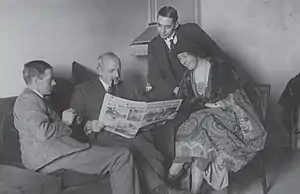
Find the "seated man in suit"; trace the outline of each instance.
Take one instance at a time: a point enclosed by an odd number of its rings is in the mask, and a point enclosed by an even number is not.
[[[91,146],[81,143],[70,137],[72,131],[58,116],[48,104],[43,101],[43,97],[50,94],[55,83],[52,76],[53,74],[52,66],[44,61],[36,60],[28,62],[24,66],[23,73],[23,77],[27,86],[24,90],[18,97],[15,103],[14,110],[14,124],[19,133],[22,161],[23,165],[28,169],[46,173],[50,173],[60,169],[68,169],[83,173],[103,175],[110,174],[112,190],[113,194],[141,194],[137,170],[134,163],[133,158],[129,150],[125,148],[115,147],[107,147]]]
[[[120,81],[121,62],[118,56],[111,52],[107,52],[99,56],[98,61],[97,69],[99,76],[96,78],[78,85],[75,90],[72,96],[70,107],[82,116],[85,124],[84,128],[88,136],[90,143],[103,146],[120,146],[129,148],[133,154],[136,162],[141,173],[141,177],[145,184],[143,190],[144,188],[148,194],[149,192],[162,194],[179,193],[187,193],[185,192],[177,191],[168,187],[164,181],[166,175],[166,171],[163,165],[163,157],[159,151],[155,149],[150,131],[141,131],[132,139],[125,138],[119,135],[103,130],[105,126],[98,120],[105,94],[110,91],[116,96],[133,100],[139,97],[137,93],[129,86],[125,86],[124,82]]]

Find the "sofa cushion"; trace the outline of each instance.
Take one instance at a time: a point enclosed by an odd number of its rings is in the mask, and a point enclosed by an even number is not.
[[[2,163],[8,164],[15,165],[20,167],[23,166],[21,162],[21,153],[19,139],[19,135],[17,130],[14,126],[13,115],[11,112],[6,114],[3,121],[3,134],[2,132],[3,137],[3,141],[2,145],[3,145],[2,159]]]
[[[40,193],[47,194],[55,194],[59,193],[61,186],[61,180],[55,177],[27,170],[12,166],[4,165],[0,165],[0,193],[3,194],[42,194]]]
[[[8,142],[7,138],[4,138],[4,133],[6,133],[6,131],[8,123],[6,120],[9,116],[10,114],[12,116],[14,103],[16,99],[16,97],[11,97],[7,98],[1,98],[0,101],[0,163],[2,162],[4,157],[4,153],[6,153],[4,146],[4,141]]]

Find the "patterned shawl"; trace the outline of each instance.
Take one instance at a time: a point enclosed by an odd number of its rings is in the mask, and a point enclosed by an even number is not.
[[[180,83],[180,89],[177,97],[183,99],[183,102],[181,111],[188,115],[193,112],[205,108],[204,104],[208,102],[213,103],[225,98],[231,93],[242,86],[237,75],[235,72],[234,67],[227,63],[219,59],[215,58],[210,58],[211,67],[209,72],[209,76],[208,85],[206,89],[206,93],[204,97],[196,97],[193,90],[192,81],[193,77],[192,75],[192,71],[188,70],[185,73]]]

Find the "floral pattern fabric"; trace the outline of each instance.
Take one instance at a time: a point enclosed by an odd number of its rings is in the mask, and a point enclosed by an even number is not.
[[[228,95],[228,97],[216,103],[218,106],[214,108],[210,108],[202,109],[192,113],[186,121],[179,128],[176,135],[176,157],[206,158],[211,160],[218,165],[219,165],[220,169],[225,168],[232,171],[237,171],[249,162],[255,155],[257,151],[263,149],[266,137],[266,132],[258,118],[249,100],[243,90],[239,89],[233,93]]]

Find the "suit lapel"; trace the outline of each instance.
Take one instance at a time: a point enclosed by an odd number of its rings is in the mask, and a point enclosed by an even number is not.
[[[169,63],[169,61],[167,57],[168,55],[167,46],[164,40],[160,37],[159,36],[156,48],[158,52],[156,52],[161,54],[157,55],[158,57],[159,55],[160,64],[165,64]]]
[[[92,88],[96,88],[94,89],[98,88],[98,90],[94,90],[95,92],[99,91],[98,92],[103,95],[105,92],[106,94],[106,91],[104,87],[99,78],[96,78],[92,83]]]
[[[95,97],[95,101],[96,99],[98,103],[96,104],[98,104],[100,100],[102,105],[102,101],[104,97],[105,93],[107,93],[103,85],[99,79],[99,78],[95,79],[91,84],[91,92],[90,90],[92,96]]]
[[[163,76],[165,76],[164,79],[174,79],[173,74],[171,71],[171,67],[170,66],[172,65],[168,57],[168,55],[169,55],[167,46],[164,40],[160,37],[159,36],[158,41],[156,46],[157,52],[156,56],[158,56],[158,61],[163,71],[167,73],[168,74]],[[168,80],[169,81],[173,82],[174,81]]]
[[[102,105],[103,101],[106,91],[104,87],[100,81],[98,77],[97,78],[93,80],[90,84],[90,86],[88,92],[90,93],[88,98],[87,101],[89,108],[86,109],[89,110],[89,113],[86,113],[93,119],[98,119]]]

